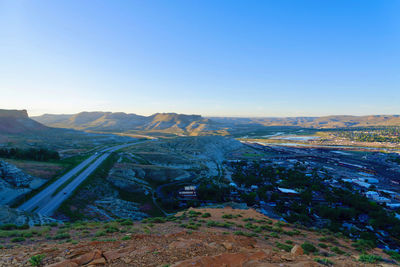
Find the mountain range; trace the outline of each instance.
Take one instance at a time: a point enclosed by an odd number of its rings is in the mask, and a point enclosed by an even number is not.
[[[353,116],[344,115],[317,117],[276,117],[254,118],[216,117],[203,117],[199,115],[189,115],[173,113],[157,113],[150,116],[143,116],[135,114],[129,114],[121,112],[82,112],[77,114],[65,115],[59,115],[47,114],[31,118],[47,126],[61,128],[70,128],[80,130],[105,131],[115,131],[120,132],[140,130],[141,131],[156,131],[188,135],[221,134],[227,134],[235,131],[236,128],[246,126],[250,127],[281,126],[288,126],[319,129],[326,128],[367,127],[372,126],[400,126],[400,115],[387,115]]]
[[[17,134],[43,132],[55,128],[64,128],[87,131],[130,132],[156,132],[169,133],[179,135],[189,135],[193,136],[204,135],[227,135],[239,132],[245,132],[272,126],[278,126],[308,128],[318,129],[339,128],[383,126],[400,126],[400,115],[345,116],[347,115],[316,117],[276,117],[254,118],[216,117],[203,117],[199,115],[191,115],[172,113],[157,113],[149,116],[145,116],[120,112],[82,112],[75,114],[46,114],[34,117],[29,117],[26,110],[0,110],[0,133],[5,134]]]
[[[219,129],[221,125],[199,115],[190,115],[171,113],[157,113],[150,116],[144,116],[119,112],[114,113],[110,112],[81,112],[81,113],[69,115],[58,115],[46,114],[36,117],[31,117],[36,121],[51,127],[64,128],[69,128],[79,130],[102,131],[124,132],[131,131],[149,131],[171,133],[185,135],[195,135],[211,133]]]

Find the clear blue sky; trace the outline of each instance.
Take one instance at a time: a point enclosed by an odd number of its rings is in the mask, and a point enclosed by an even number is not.
[[[376,0],[276,1],[229,0],[135,1],[70,1],[37,1],[0,0],[0,108],[25,108],[33,115],[45,113],[72,113],[86,110],[119,111],[142,114],[161,112],[172,112],[224,116],[286,116],[344,114],[400,114],[400,1]]]

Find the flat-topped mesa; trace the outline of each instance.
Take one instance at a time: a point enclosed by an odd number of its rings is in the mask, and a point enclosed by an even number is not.
[[[28,118],[28,115],[27,110],[8,110],[0,109],[0,117],[18,118]]]
[[[48,130],[49,128],[29,118],[27,110],[0,110],[0,134],[31,134],[34,132]]]

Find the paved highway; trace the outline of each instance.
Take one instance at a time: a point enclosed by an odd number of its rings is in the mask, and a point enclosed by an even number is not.
[[[140,142],[125,144],[111,147],[103,149],[90,157],[81,163],[76,167],[49,186],[20,206],[18,209],[26,211],[32,211],[36,208],[38,208],[34,211],[40,214],[49,216],[60,206],[62,202],[66,200],[79,185],[113,152],[122,148],[133,145],[145,142],[145,141]],[[73,179],[65,188],[55,195],[52,196],[59,187],[80,171],[82,172]],[[86,167],[88,168],[82,171]]]

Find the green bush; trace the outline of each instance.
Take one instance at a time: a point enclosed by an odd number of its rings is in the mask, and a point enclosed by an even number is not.
[[[203,218],[207,218],[211,217],[211,214],[207,212],[205,213],[204,213],[200,216]]]
[[[323,243],[319,243],[318,246],[325,249],[329,247],[327,245]]]
[[[26,240],[24,237],[15,237],[11,239],[11,242],[22,242]]]
[[[110,226],[106,228],[106,233],[113,233],[121,231],[117,228],[112,226]]]
[[[279,235],[278,234],[274,232],[275,233],[271,233],[270,236],[274,238],[279,238]]]
[[[120,222],[120,224],[126,226],[133,225],[133,222],[130,220],[124,220]]]
[[[196,223],[195,223],[191,222],[193,223],[184,224],[180,224],[181,227],[192,230],[198,230],[201,225],[202,224]]]
[[[290,252],[293,247],[292,245],[284,244],[277,242],[276,243],[276,247],[283,250],[287,252]]]
[[[313,252],[317,252],[318,250],[314,245],[308,242],[304,242],[301,246],[306,254],[313,253]]]
[[[217,227],[230,228],[230,224],[228,223],[213,221],[211,220],[207,222],[207,227]]]
[[[52,238],[56,240],[66,239],[70,238],[70,234],[68,233],[59,233],[57,234]]]
[[[298,230],[296,229],[292,231],[283,231],[284,234],[291,236],[299,235],[301,232]]]
[[[381,256],[374,255],[362,254],[361,256],[360,254],[359,261],[366,263],[376,263],[383,260]]]
[[[235,231],[234,233],[235,235],[239,235],[249,237],[256,237],[259,236],[255,233],[249,233],[241,231]]]
[[[197,217],[201,215],[203,214],[201,212],[193,211],[195,210],[190,210],[188,213],[189,217]]]
[[[322,237],[318,240],[321,242],[332,242],[332,243],[336,242],[336,239],[334,237],[328,236],[326,237]]]
[[[130,240],[132,238],[129,236],[124,236],[124,238],[123,236],[121,240],[126,241],[126,240]]]
[[[33,266],[41,266],[42,264],[42,262],[45,257],[45,255],[43,254],[33,255],[29,260],[29,263]]]
[[[30,238],[33,237],[33,233],[31,232],[26,232],[21,235],[26,238]]]
[[[95,234],[96,237],[105,236],[106,234],[106,232],[104,231],[97,231]]]
[[[17,226],[17,229],[23,230],[31,228],[30,227],[28,224],[24,224],[22,225]]]
[[[240,214],[236,215],[232,214],[226,214],[222,216],[222,218],[227,219],[231,219],[235,218],[242,217]]]
[[[390,256],[391,256],[391,258],[397,261],[400,261],[400,253],[397,252],[392,250],[384,250],[384,252]]]
[[[357,251],[363,252],[372,249],[376,247],[374,242],[371,240],[359,239],[354,243],[351,245],[357,249],[355,250],[359,250]]]
[[[332,246],[331,251],[339,255],[341,255],[345,254],[345,251],[342,250],[336,246],[334,247],[333,248]]]
[[[2,224],[4,225],[0,225],[0,230],[4,230],[8,231],[9,230],[13,230],[17,229],[17,226],[14,224]]]
[[[314,261],[315,261],[323,265],[330,266],[334,265],[334,263],[328,259],[315,258]]]
[[[147,218],[142,220],[142,223],[164,223],[168,220],[166,218],[162,217],[154,217],[150,218]]]

